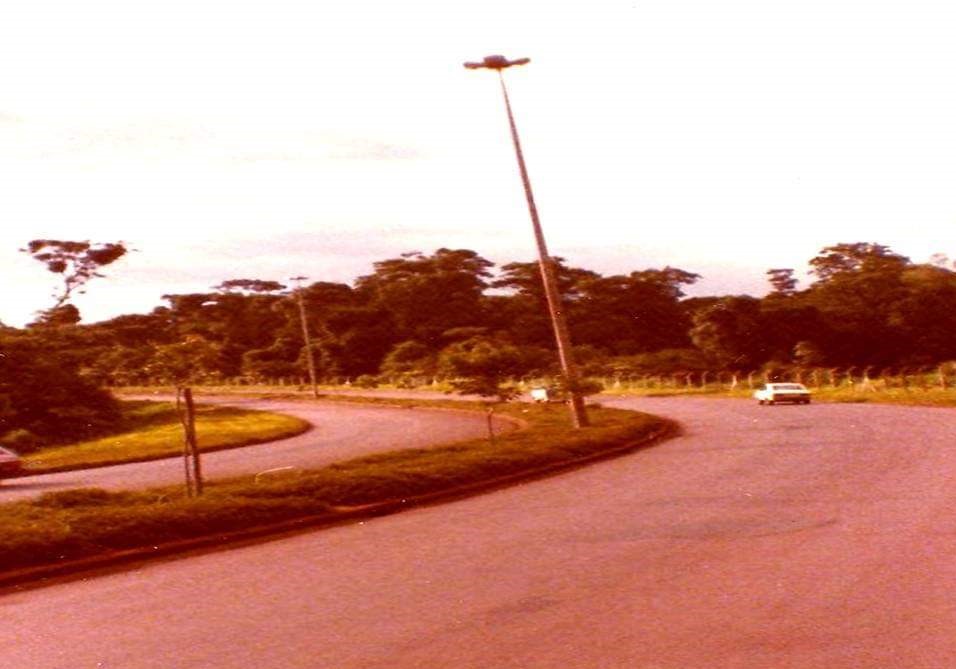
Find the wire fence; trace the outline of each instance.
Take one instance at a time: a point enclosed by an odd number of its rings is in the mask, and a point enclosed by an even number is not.
[[[939,366],[876,370],[870,367],[825,367],[735,372],[712,370],[683,371],[663,373],[630,373],[588,376],[588,380],[604,391],[620,393],[658,391],[681,392],[728,392],[758,389],[763,383],[785,381],[802,383],[812,389],[851,389],[864,392],[879,392],[893,389],[924,390],[956,389],[956,363],[947,363]],[[424,375],[407,374],[398,376],[325,377],[319,380],[321,388],[392,388],[450,390],[452,379]],[[270,378],[258,377],[211,378],[197,387],[256,388],[264,387],[299,391],[312,388],[307,376]],[[560,385],[558,378],[544,376],[529,376],[509,379],[504,384],[526,392],[537,387],[555,387]],[[131,383],[114,382],[114,386],[166,387],[170,384],[163,379],[153,378]]]

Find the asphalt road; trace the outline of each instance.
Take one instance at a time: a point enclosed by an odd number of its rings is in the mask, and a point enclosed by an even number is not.
[[[316,467],[370,453],[425,446],[485,435],[487,430],[484,416],[479,414],[416,409],[399,409],[356,404],[286,401],[266,401],[232,396],[217,399],[228,404],[287,413],[303,418],[313,424],[313,429],[301,435],[276,442],[204,454],[201,460],[205,478],[215,478],[252,473],[289,466],[303,468]],[[0,488],[0,503],[36,496],[42,493],[80,487],[98,487],[106,489],[125,489],[181,483],[184,478],[182,458],[175,457],[155,461],[4,480]],[[212,401],[218,398],[197,397],[197,401]]]
[[[674,417],[685,425],[685,435],[631,455],[489,494],[345,526],[62,582],[0,596],[0,666],[40,669],[246,669],[253,667],[329,669],[475,668],[782,669],[947,669],[956,666],[956,470],[955,411],[861,405],[759,406],[746,401],[680,398],[615,401],[620,404]]]

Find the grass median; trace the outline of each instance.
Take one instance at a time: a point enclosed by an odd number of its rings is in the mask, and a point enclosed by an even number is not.
[[[168,402],[134,401],[122,402],[122,421],[116,433],[97,439],[68,445],[51,447],[23,456],[24,472],[31,475],[151,460],[174,456],[182,453],[182,429],[174,404]],[[310,428],[309,423],[296,417],[271,412],[210,405],[198,405],[196,418],[201,450],[209,452],[277,440],[301,434]]]
[[[179,541],[221,535],[294,520],[319,517],[334,523],[335,516],[359,507],[443,493],[517,476],[537,474],[550,467],[560,467],[643,444],[671,428],[667,421],[647,414],[604,408],[591,408],[592,427],[582,430],[569,429],[566,409],[559,405],[514,405],[499,412],[524,422],[527,428],[498,436],[493,444],[486,439],[475,439],[424,449],[408,449],[358,458],[310,471],[291,471],[261,478],[249,476],[209,482],[203,497],[187,499],[181,486],[122,492],[87,489],[50,493],[33,500],[0,505],[0,573],[141,549]],[[449,403],[416,401],[417,406],[441,406]],[[454,402],[458,409],[469,403]]]

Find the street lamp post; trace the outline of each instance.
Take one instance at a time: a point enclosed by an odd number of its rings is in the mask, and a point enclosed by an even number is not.
[[[297,302],[303,339],[305,345],[307,365],[313,396],[318,399],[317,379],[313,348],[308,324],[304,300],[302,284],[300,283],[307,277],[301,276],[297,276],[290,279],[296,283],[294,294]]]
[[[588,426],[588,420],[583,398],[579,391],[579,378],[573,355],[567,323],[564,313],[553,261],[548,253],[519,139],[517,130],[502,72],[508,67],[527,64],[531,60],[527,58],[511,60],[499,55],[492,55],[484,58],[482,62],[468,62],[463,65],[468,69],[488,69],[497,71],[506,109],[512,139],[532,223],[539,257],[539,265],[557,346],[559,359],[565,384],[570,397],[569,402],[573,425],[577,428]]]

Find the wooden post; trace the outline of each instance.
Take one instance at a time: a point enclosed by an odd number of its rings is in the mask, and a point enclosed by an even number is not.
[[[195,425],[195,406],[191,388],[187,386],[184,390],[184,395],[186,410],[186,436],[190,452],[192,457],[193,471],[193,482],[195,486],[195,491],[197,495],[202,495],[203,491],[203,482],[200,453],[198,443]]]
[[[183,429],[184,441],[184,462],[187,496],[201,495],[203,491],[203,483],[201,461],[195,424],[195,407],[191,387],[177,386],[176,406]]]

